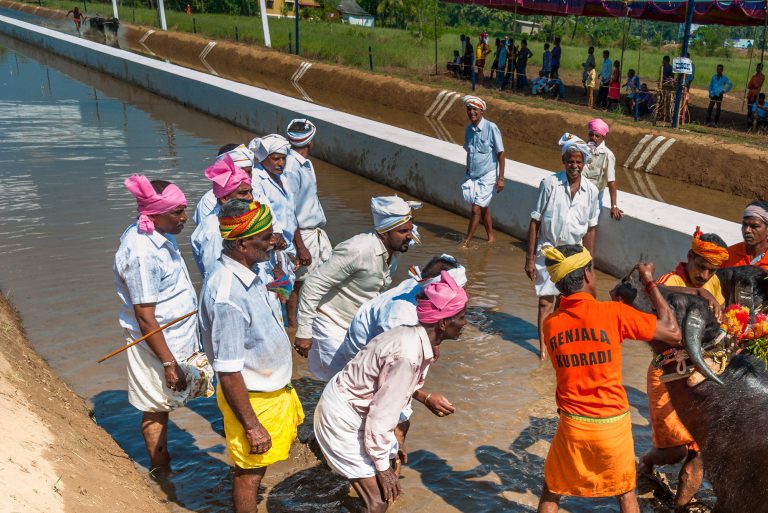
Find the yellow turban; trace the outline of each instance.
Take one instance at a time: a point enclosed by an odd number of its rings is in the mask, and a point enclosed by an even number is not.
[[[558,283],[569,274],[573,271],[584,267],[592,261],[592,257],[590,253],[586,248],[582,248],[581,252],[567,257],[560,251],[556,248],[550,245],[546,245],[541,248],[541,253],[545,258],[557,263],[547,266],[547,270],[553,283]]]

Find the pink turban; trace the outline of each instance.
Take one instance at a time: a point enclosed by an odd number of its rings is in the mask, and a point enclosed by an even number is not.
[[[601,119],[596,118],[589,121],[587,125],[589,131],[601,136],[604,137],[609,133],[609,127],[607,123]]]
[[[449,318],[457,314],[463,310],[467,304],[468,298],[464,289],[457,285],[457,284],[448,272],[442,270],[440,281],[426,286],[423,291],[427,299],[419,299],[417,303],[417,314],[420,322],[426,324],[432,324],[444,319]]]
[[[241,168],[235,164],[230,155],[224,154],[211,166],[205,170],[205,176],[213,182],[213,191],[216,198],[222,198],[232,193],[243,183],[251,184],[251,180],[247,173]]]
[[[153,233],[155,227],[153,221],[147,216],[154,215],[159,215],[169,212],[182,205],[186,207],[187,201],[182,191],[175,184],[169,184],[159,195],[154,189],[149,180],[143,175],[135,174],[124,180],[124,186],[135,196],[137,203],[137,209],[139,214],[138,223],[138,229],[140,233]]]

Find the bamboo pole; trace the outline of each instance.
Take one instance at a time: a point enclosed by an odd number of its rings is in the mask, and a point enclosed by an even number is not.
[[[132,342],[120,348],[97,360],[98,364],[112,357],[141,342],[175,324],[189,317],[198,313],[198,311],[194,310],[163,325],[147,334]]]
[[[753,32],[753,43],[750,49],[750,53],[747,74],[747,82],[745,85],[745,90],[744,95],[741,106],[741,110],[743,111],[747,98],[748,91],[748,87],[750,79],[751,66],[753,58],[754,48],[754,42],[756,39],[757,26],[755,26]]]

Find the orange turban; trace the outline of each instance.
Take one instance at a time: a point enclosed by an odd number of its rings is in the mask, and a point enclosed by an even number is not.
[[[693,253],[704,258],[706,262],[714,266],[719,267],[723,265],[729,258],[728,250],[714,243],[701,240],[702,233],[699,226],[697,226],[693,238],[691,249]]]

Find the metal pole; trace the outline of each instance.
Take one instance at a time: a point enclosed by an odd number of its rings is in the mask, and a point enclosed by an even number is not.
[[[300,55],[299,42],[299,16],[300,0],[295,0],[295,30],[296,34],[295,45],[296,55]]]
[[[193,33],[197,34],[195,33],[197,32],[196,30],[196,17],[193,17]]]
[[[639,46],[638,50],[637,69],[637,75],[639,78],[640,74],[640,66],[642,49],[643,37],[643,21],[641,18],[640,23]]]
[[[434,42],[435,64],[435,75],[439,74],[438,73],[438,4],[437,0],[435,0],[434,25]]]
[[[372,51],[372,48],[373,47],[369,46],[369,63],[370,71],[373,71]]]
[[[235,36],[236,42],[239,42],[239,31],[237,26],[235,26]]]
[[[690,36],[690,31],[693,19],[695,0],[688,0],[686,15],[686,20],[684,30],[682,51],[681,56],[683,57],[687,55]],[[681,105],[683,88],[683,79],[682,74],[679,73],[672,122],[672,128],[677,128],[678,126]]]
[[[764,21],[763,33],[762,37],[761,50],[761,57],[760,62],[763,63],[764,61],[764,57],[766,42],[766,28],[768,28],[768,0],[766,0],[765,4]]]
[[[747,99],[748,88],[749,80],[750,80],[751,64],[753,59],[754,47],[754,43],[750,49],[750,54],[747,75],[747,83],[745,86],[745,91],[744,96],[741,107],[742,111],[744,108],[744,106]],[[757,27],[755,25],[753,32],[753,43],[756,38]],[[747,114],[749,115],[749,111]]]
[[[112,0],[113,14],[113,18],[115,19],[119,19],[119,16],[117,4],[117,0]]]
[[[620,71],[619,84],[622,79],[622,73],[624,62],[624,57],[626,38],[626,30],[628,9],[625,3],[625,9],[626,9],[622,27],[622,41],[621,48],[620,65],[619,69]]]
[[[292,34],[290,31],[288,35],[289,45],[289,54],[291,54],[293,53],[292,44],[293,39],[292,38]]]
[[[475,54],[474,47],[472,52],[471,59],[471,78],[472,90],[474,93],[476,86],[475,62]]]
[[[262,22],[262,26],[264,35],[264,42],[266,47],[271,47],[271,41],[267,17],[266,0],[260,0],[260,13]]]
[[[87,13],[87,5],[86,0],[83,0],[84,10],[85,13]]]
[[[164,4],[164,0],[158,0],[158,8],[160,19],[160,27],[163,31],[167,31],[167,26],[165,14]]]
[[[573,31],[572,30],[571,43],[574,40],[580,18],[578,15],[575,20]]]

